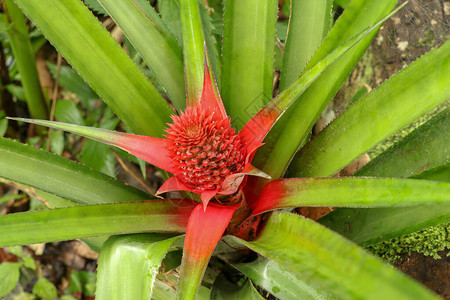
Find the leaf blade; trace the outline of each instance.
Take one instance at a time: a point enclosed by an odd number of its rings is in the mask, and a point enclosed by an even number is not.
[[[158,27],[158,24],[163,22],[147,1],[122,1],[118,2],[113,0],[98,0],[109,14],[123,30],[125,34],[133,45],[156,76],[157,80],[165,89],[169,97],[176,107],[180,109],[185,108],[185,87],[183,67],[182,52],[181,48],[174,38],[168,31],[164,32],[162,28]],[[154,14],[151,15],[145,12],[149,10],[153,10]]]
[[[5,0],[4,7],[11,22],[11,26],[6,31],[8,35],[11,47],[20,76],[23,88],[30,113],[35,118],[48,118],[48,113],[46,103],[40,84],[34,56],[28,31],[25,17],[13,0]]]
[[[450,127],[450,109],[447,108],[442,112],[425,123],[409,134],[400,141],[382,153],[372,160],[355,174],[355,176],[403,177],[407,177],[415,175],[448,162],[449,158],[447,152],[450,147],[450,141],[448,131]]]
[[[165,234],[134,234],[136,235],[112,236],[106,241],[101,250],[98,263],[96,297],[100,299],[151,299],[155,279],[162,261],[168,250],[172,245],[180,236],[173,237],[173,235]]]
[[[194,209],[189,219],[187,227],[185,240],[184,244],[180,278],[178,288],[177,299],[194,299],[200,286],[207,265],[216,245],[222,236],[237,206],[222,206],[211,203],[204,209],[203,204],[198,204]],[[208,228],[208,230],[203,229]]]
[[[339,208],[318,220],[322,224],[361,245],[366,246],[396,238],[428,227],[450,222],[450,207],[446,205],[436,205],[438,206],[397,208],[378,208],[372,209],[356,208]],[[445,154],[447,135],[448,109],[422,125],[403,139],[381,154],[370,163],[355,174],[362,176],[379,176],[406,177],[423,169],[428,170],[415,175],[409,178],[444,181],[448,182],[450,178],[450,169],[448,163],[431,169],[428,168],[448,160]],[[353,228],[360,228],[354,231]]]
[[[188,218],[193,208],[192,202],[180,200],[178,204],[167,200],[154,200],[154,201],[119,203],[79,206],[4,215],[0,217],[0,228],[3,233],[0,238],[0,245],[4,246],[66,240],[86,237],[116,234],[133,233],[154,231],[161,232],[184,232],[187,225]]]
[[[412,299],[418,297],[422,299],[438,299],[432,293],[402,273],[383,263],[345,239],[311,220],[295,215],[287,213],[273,213],[260,236],[257,240],[250,242],[238,240],[260,254],[276,261],[300,276],[306,276],[316,281],[335,295],[345,298],[355,298],[359,297],[374,299],[388,298],[397,299]]]
[[[20,274],[20,267],[24,264],[20,263],[4,262],[0,265],[0,297],[2,297],[6,295],[12,291],[16,285],[19,280]]]
[[[205,60],[204,53],[204,35],[200,16],[200,12],[197,0],[180,0],[180,10],[181,24],[183,43],[183,51],[186,81],[187,104],[191,106],[200,101],[203,86],[204,70],[204,64]]]
[[[123,121],[136,133],[157,136],[162,135],[166,123],[170,121],[169,115],[173,112],[165,101],[145,76],[96,19],[82,2],[75,0],[60,1],[56,0],[42,1],[35,1],[17,0],[19,6],[74,68]],[[148,126],[148,119],[152,120],[152,126]]]
[[[141,191],[126,185],[112,178],[69,160],[5,138],[0,138],[0,177],[1,177],[34,187],[64,198],[80,203],[92,204],[97,203],[129,201],[136,201],[148,199],[150,197]]]
[[[16,120],[49,127],[56,129],[72,132],[102,143],[118,147],[137,157],[142,159],[156,166],[172,173],[176,173],[175,172],[172,162],[168,154],[167,139],[157,138],[149,136],[130,134],[101,128],[91,127],[52,121],[17,118],[8,118]]]
[[[282,179],[270,182],[264,187],[253,214],[257,214],[268,210],[291,207],[314,206],[347,207],[379,207],[412,206],[450,203],[450,183],[421,180],[407,179],[383,178],[368,178],[346,177],[344,178],[332,178],[310,179],[303,178],[289,179]]]
[[[365,29],[335,49],[312,67],[308,70],[275,98],[272,100],[245,124],[240,134],[244,141],[250,148],[261,145],[261,142],[274,125],[290,107],[294,104],[297,97],[305,92],[315,81],[321,75],[341,57],[359,42],[372,32],[393,14],[401,8],[401,6],[377,23]]]
[[[282,299],[333,299],[332,295],[327,291],[321,288],[306,278],[303,278],[291,272],[276,262],[260,256],[255,261],[248,263],[239,263],[234,265],[238,270],[251,279],[254,283],[263,288],[275,297]]]
[[[230,282],[225,275],[221,274],[215,280],[212,288],[210,300],[215,300],[238,299],[260,300],[265,299],[258,292],[255,288],[250,280],[248,280],[243,284],[239,286]]]
[[[340,116],[321,132],[314,140],[310,142],[296,155],[287,173],[288,177],[311,177],[328,176],[333,174],[372,147],[428,111],[447,100],[450,95],[450,75],[447,71],[450,67],[450,41],[446,41],[442,46],[431,51],[392,77],[375,90],[368,94]],[[371,135],[367,136],[367,128],[371,128]],[[325,142],[328,146],[322,151]],[[389,99],[385,99],[384,95],[389,95]]]
[[[265,1],[251,1],[225,1],[224,23],[222,80],[220,85],[224,104],[235,128],[239,131],[249,119],[271,100],[272,94],[273,66],[276,30],[277,8],[277,1],[273,0]]]
[[[277,123],[266,138],[264,147],[255,155],[255,164],[275,179],[280,178],[285,171],[292,158],[320,115],[358,61],[360,57],[376,34],[376,30],[362,40],[355,47],[340,58],[338,62],[331,67],[300,96],[296,102]],[[369,26],[375,23],[388,14],[398,0],[369,1],[354,0],[335,24],[309,63],[307,68],[311,67],[340,45]]]
[[[297,79],[319,46],[325,36],[328,32],[330,24],[332,0],[310,0],[308,1],[292,1],[288,28],[288,32],[284,49],[283,58],[279,87],[280,91],[284,90],[288,86]]]
[[[435,205],[429,206],[425,209],[419,206],[415,207],[395,208],[373,208],[369,209],[359,208],[353,208],[337,209],[318,220],[318,222],[347,238],[362,246],[368,246],[395,238],[433,226],[445,223],[450,221],[450,205]],[[358,230],[353,229],[358,228]]]

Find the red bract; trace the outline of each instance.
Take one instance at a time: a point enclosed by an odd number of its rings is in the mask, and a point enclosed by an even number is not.
[[[202,194],[212,191],[222,192],[223,188],[221,185],[225,178],[232,174],[240,172],[244,168],[245,158],[245,148],[231,126],[228,118],[224,119],[216,114],[207,114],[206,110],[199,106],[194,107],[188,107],[185,112],[180,117],[176,116],[172,117],[174,122],[167,131],[166,137],[170,142],[169,152],[177,175],[176,180],[188,190]]]
[[[236,134],[227,115],[213,78],[205,63],[204,84],[200,100],[189,107],[178,116],[172,116],[173,123],[169,125],[164,139],[124,134],[115,140],[114,144],[147,161],[174,174],[160,188],[156,194],[182,190],[200,194],[203,206],[198,205],[190,216],[186,234],[179,287],[180,292],[185,290],[185,285],[190,285],[189,280],[196,278],[195,282],[200,282],[214,248],[224,232],[243,198],[239,193],[244,187],[247,175],[270,177],[250,164],[257,149],[281,112],[272,106],[268,105],[246,124],[240,132]],[[208,205],[209,201],[217,195],[231,195],[237,193],[236,197],[222,197],[219,202]],[[239,227],[237,234],[241,236],[248,230]],[[129,138],[135,139],[137,144],[124,143]],[[244,216],[236,216],[241,221],[247,217],[244,211]]]
[[[261,146],[261,142],[268,130],[264,127],[247,126],[237,135],[231,125],[208,68],[205,66],[205,76],[202,96],[199,102],[189,107],[178,116],[172,116],[173,123],[168,125],[166,139],[124,134],[115,140],[113,144],[120,147],[141,158],[175,175],[167,180],[156,193],[158,194],[182,190],[200,194],[205,209],[210,199],[217,195],[232,195],[241,189],[246,175],[269,177],[249,164],[256,149]],[[135,140],[136,144],[131,143],[130,139]],[[252,119],[251,124],[256,122]]]

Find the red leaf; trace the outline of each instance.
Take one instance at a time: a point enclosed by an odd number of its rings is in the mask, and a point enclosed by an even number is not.
[[[267,211],[271,210],[276,209],[282,200],[286,193],[286,179],[281,179],[279,180],[272,181],[265,186],[262,191],[259,198],[256,203],[256,207],[254,209],[252,213],[253,216],[261,213]]]
[[[184,183],[181,180],[174,176],[165,181],[161,187],[158,190],[156,194],[157,197],[160,194],[172,191],[192,191],[187,187],[186,187]]]
[[[111,144],[119,147],[133,155],[146,161],[149,163],[167,171],[171,173],[176,172],[172,165],[172,160],[169,156],[168,147],[168,142],[166,139],[130,134],[119,133],[115,139],[111,143]]]
[[[263,140],[278,118],[282,113],[275,107],[269,103],[250,120],[245,124],[243,128],[238,134],[240,138],[245,144],[248,150],[248,154],[251,156],[248,161],[252,160],[255,150],[262,145]]]
[[[204,81],[201,99],[200,104],[204,109],[204,110],[209,112],[218,114],[223,119],[228,118],[221,98],[217,88],[213,73],[210,70],[208,57],[205,45],[205,64],[204,77]]]
[[[195,295],[202,280],[203,275],[213,251],[216,245],[222,236],[232,217],[239,205],[231,206],[222,206],[211,202],[204,211],[202,204],[198,204],[194,209],[189,219],[185,238],[179,286],[178,291],[186,296],[191,295]]]

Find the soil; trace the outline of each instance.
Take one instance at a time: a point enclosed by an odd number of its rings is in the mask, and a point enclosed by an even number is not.
[[[410,0],[406,6],[385,22],[371,46],[366,52],[350,76],[336,96],[331,106],[332,110],[338,115],[343,112],[350,103],[357,91],[364,87],[369,91],[375,88],[387,79],[432,49],[440,45],[450,38],[450,0]],[[407,2],[403,0],[398,3]]]
[[[413,253],[411,256],[406,256],[400,261],[394,264],[396,267],[408,275],[420,282],[431,290],[445,299],[450,299],[450,279],[449,275],[450,263],[450,257],[447,256],[450,251],[445,251],[438,253],[442,258],[437,260],[432,257],[417,253]]]

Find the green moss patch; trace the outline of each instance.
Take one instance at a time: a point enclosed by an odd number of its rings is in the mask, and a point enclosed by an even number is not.
[[[369,247],[367,249],[376,255],[379,256],[389,263],[394,263],[401,259],[402,255],[410,255],[415,252],[420,253],[426,256],[431,256],[436,259],[440,259],[441,257],[438,252],[450,249],[450,223],[434,226],[421,231],[417,232],[385,242],[380,243]]]

